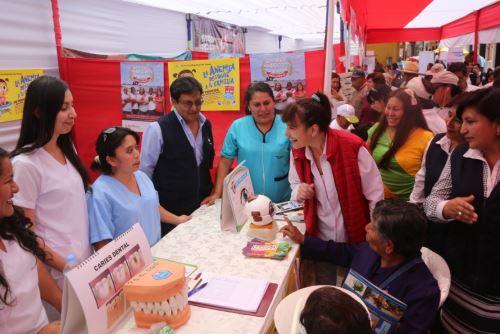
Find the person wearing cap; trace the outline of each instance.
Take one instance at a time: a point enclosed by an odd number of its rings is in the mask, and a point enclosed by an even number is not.
[[[304,218],[307,235],[316,236],[323,240],[333,240],[341,242],[360,242],[365,240],[364,226],[369,222],[370,213],[376,202],[383,198],[383,187],[380,174],[374,161],[362,140],[349,132],[332,130],[329,126],[331,121],[331,111],[328,97],[318,92],[311,97],[300,100],[288,106],[284,111],[282,117],[287,126],[285,133],[292,142],[293,147],[290,157],[289,179],[292,190],[291,200],[304,201]],[[325,284],[336,284],[336,268],[328,263],[310,259],[309,271],[302,268],[300,272],[308,275],[307,281],[302,280],[304,285]]]
[[[407,62],[401,72],[403,73],[404,81],[401,85],[400,88],[405,88],[408,82],[419,75],[419,66],[417,63],[413,62]]]
[[[420,168],[423,155],[428,143],[434,135],[429,130],[415,93],[409,89],[399,89],[390,95],[388,102],[379,122],[369,129],[369,136],[368,145],[379,168],[384,185],[385,198],[395,197],[407,200],[414,187],[415,175]]]
[[[427,333],[437,312],[440,299],[440,292],[438,284],[422,259],[420,250],[424,243],[427,224],[427,219],[418,206],[398,199],[390,199],[378,202],[375,207],[371,216],[371,221],[365,228],[366,242],[353,244],[331,240],[323,240],[310,235],[304,235],[289,221],[280,231],[294,241],[302,245],[303,253],[338,265],[345,266],[356,272],[372,283],[407,305],[407,307],[395,333],[406,334],[422,334]]]
[[[354,129],[353,124],[359,123],[359,119],[355,116],[355,112],[354,107],[348,104],[344,104],[337,107],[337,114],[336,118],[330,124],[330,128],[337,130],[350,131]]]
[[[445,70],[445,68],[443,64],[439,63],[434,63],[431,68],[426,72],[426,75],[433,75],[444,70]]]
[[[352,71],[351,78],[352,85],[355,90],[351,97],[351,99],[347,102],[355,108],[355,114],[358,118],[361,117],[364,107],[363,102],[369,90],[368,86],[366,84],[365,72],[359,69]]]
[[[415,77],[408,82],[406,88],[413,90],[422,107],[422,112],[429,128],[433,133],[435,135],[446,132],[446,124],[445,120],[438,115],[439,108],[435,104],[431,99],[433,92],[433,87],[430,81],[427,80],[423,77]]]
[[[459,80],[458,76],[451,72],[446,70],[437,73],[432,76],[431,82],[434,87],[434,93],[432,99],[436,104],[439,108],[438,115],[445,120],[447,120],[449,108],[448,109],[448,104],[453,97],[461,93],[461,90],[458,84]]]

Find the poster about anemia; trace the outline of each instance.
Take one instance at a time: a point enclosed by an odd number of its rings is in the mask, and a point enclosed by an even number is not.
[[[203,98],[202,111],[235,110],[240,110],[240,88],[239,59],[235,58],[230,58],[226,59],[199,60],[191,61],[168,62],[169,82],[170,86],[174,80],[180,77],[191,76],[198,80],[201,84],[203,89]]]
[[[122,126],[130,128],[138,132],[143,132],[150,122],[155,121],[163,115],[165,102],[164,99],[164,64],[160,62],[122,62],[120,67],[121,75],[121,100]]]
[[[0,123],[23,119],[22,118],[23,109],[26,92],[29,85],[32,81],[42,75],[43,75],[43,69],[24,69],[22,70],[0,70]]]

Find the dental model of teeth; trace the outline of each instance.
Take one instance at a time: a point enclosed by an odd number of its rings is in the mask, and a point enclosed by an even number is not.
[[[177,328],[187,322],[190,316],[190,307],[188,304],[187,289],[187,285],[185,277],[185,269],[183,265],[164,260],[158,259],[124,285],[124,291],[126,296],[134,310],[134,315],[137,327],[144,328],[150,328],[151,324],[165,321],[170,327]]]

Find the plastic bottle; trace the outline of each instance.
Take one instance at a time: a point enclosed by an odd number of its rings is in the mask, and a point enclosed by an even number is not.
[[[72,252],[65,257],[66,263],[66,265],[63,272],[65,273],[69,271],[78,265],[77,257]]]

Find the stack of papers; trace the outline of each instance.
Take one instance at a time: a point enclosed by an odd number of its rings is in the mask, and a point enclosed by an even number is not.
[[[234,276],[230,276],[207,272],[203,272],[203,281],[207,283],[206,287],[189,297],[189,301],[198,304],[213,306],[230,309],[249,312],[257,312],[263,298],[268,288],[269,282],[264,280],[245,278]]]
[[[256,257],[276,259],[281,260],[285,258],[291,248],[290,244],[287,242],[268,242],[255,238],[247,243],[246,247],[242,249],[243,256],[252,257]]]

